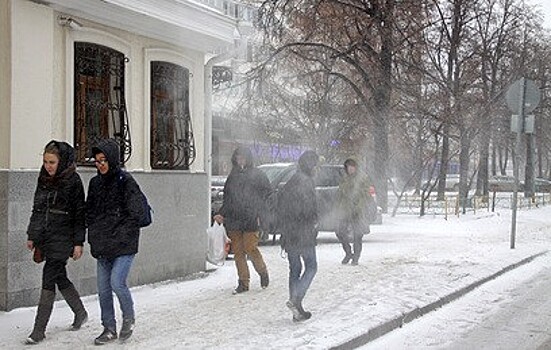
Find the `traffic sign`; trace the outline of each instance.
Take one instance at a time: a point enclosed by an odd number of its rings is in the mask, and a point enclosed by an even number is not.
[[[525,79],[519,79],[512,84],[508,89],[506,93],[506,101],[508,106],[513,113],[518,113],[520,109],[520,101],[524,99],[524,115],[528,114],[534,110],[538,105],[540,101],[541,97],[541,93],[539,88],[533,80]],[[524,82],[524,88],[523,85],[523,80]],[[521,95],[524,93],[524,96]]]

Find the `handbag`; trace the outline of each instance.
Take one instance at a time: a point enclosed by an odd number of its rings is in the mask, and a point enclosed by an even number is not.
[[[39,263],[43,262],[44,258],[43,253],[39,247],[35,247],[33,253],[33,260],[35,263]]]

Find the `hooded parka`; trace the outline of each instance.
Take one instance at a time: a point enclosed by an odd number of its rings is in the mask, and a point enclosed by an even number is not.
[[[86,205],[86,221],[88,228],[88,240],[91,247],[91,253],[93,257],[110,259],[123,255],[137,254],[138,250],[140,229],[139,222],[143,214],[143,204],[139,186],[130,174],[123,171],[120,167],[120,156],[118,143],[110,138],[99,142],[92,150],[94,157],[99,153],[103,153],[108,161],[109,169],[106,174],[102,174],[98,171],[97,175],[90,180]]]
[[[255,232],[259,230],[259,221],[261,217],[267,210],[267,200],[272,190],[271,186],[267,177],[262,171],[254,167],[252,154],[250,150],[241,146],[235,150],[231,159],[233,167],[228,177],[224,187],[224,197],[223,204],[219,212],[224,218],[224,224],[227,231]],[[237,163],[237,155],[243,155],[246,159],[246,164],[244,168],[240,168]]]
[[[37,247],[41,249],[46,259],[67,260],[73,253],[74,246],[82,246],[85,239],[85,211],[84,190],[81,178],[76,172],[74,148],[67,143],[53,140],[48,145],[53,143],[59,151],[59,164],[55,175],[51,177],[42,165],[34,197],[32,213],[27,231],[28,239]]]
[[[314,178],[314,170],[318,161],[318,157],[314,151],[307,151],[299,158],[297,171],[284,186],[278,194],[278,202],[277,206],[278,224],[279,229],[282,235],[281,240],[282,249],[289,250],[315,246],[317,236],[318,212]]]

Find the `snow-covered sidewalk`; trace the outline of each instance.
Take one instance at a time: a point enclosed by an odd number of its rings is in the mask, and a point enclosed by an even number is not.
[[[510,211],[453,217],[446,221],[441,217],[420,218],[412,216],[385,217],[383,226],[372,226],[372,233],[364,237],[364,252],[359,266],[340,265],[343,253],[333,233],[320,233],[318,249],[318,273],[304,301],[305,308],[313,312],[312,319],[300,324],[293,323],[285,302],[287,298],[287,262],[280,255],[279,246],[265,246],[261,248],[270,272],[271,284],[266,290],[261,290],[258,277],[252,268],[251,292],[236,296],[230,295],[237,279],[233,260],[210,273],[200,274],[191,280],[158,284],[134,288],[137,322],[134,336],[125,344],[111,344],[105,348],[152,349],[324,349],[339,345],[416,309],[435,302],[528,257],[548,250],[551,227],[551,207],[518,212],[517,249],[509,249]],[[71,311],[63,301],[56,303],[45,341],[33,348],[78,349],[94,347],[92,339],[102,331],[96,295],[83,298],[90,314],[90,320],[78,333],[66,330],[72,319]],[[24,348],[23,341],[31,329],[35,312],[33,307],[0,313],[0,348],[11,349]]]

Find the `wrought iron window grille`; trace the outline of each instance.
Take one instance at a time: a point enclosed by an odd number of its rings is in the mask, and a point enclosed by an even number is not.
[[[131,156],[132,148],[127,108],[125,97],[125,64],[130,60],[123,54],[106,46],[84,42],[75,42],[74,47],[74,74],[75,78],[74,85],[75,93],[74,116],[75,145],[77,156],[77,164],[94,166],[91,149],[94,145],[102,139],[111,138],[115,139],[120,145],[120,160],[122,164],[126,163]]]
[[[158,61],[151,61],[151,68],[151,167],[156,169],[188,170],[196,157],[196,152],[189,103],[189,85],[190,73],[188,69],[168,62]]]

